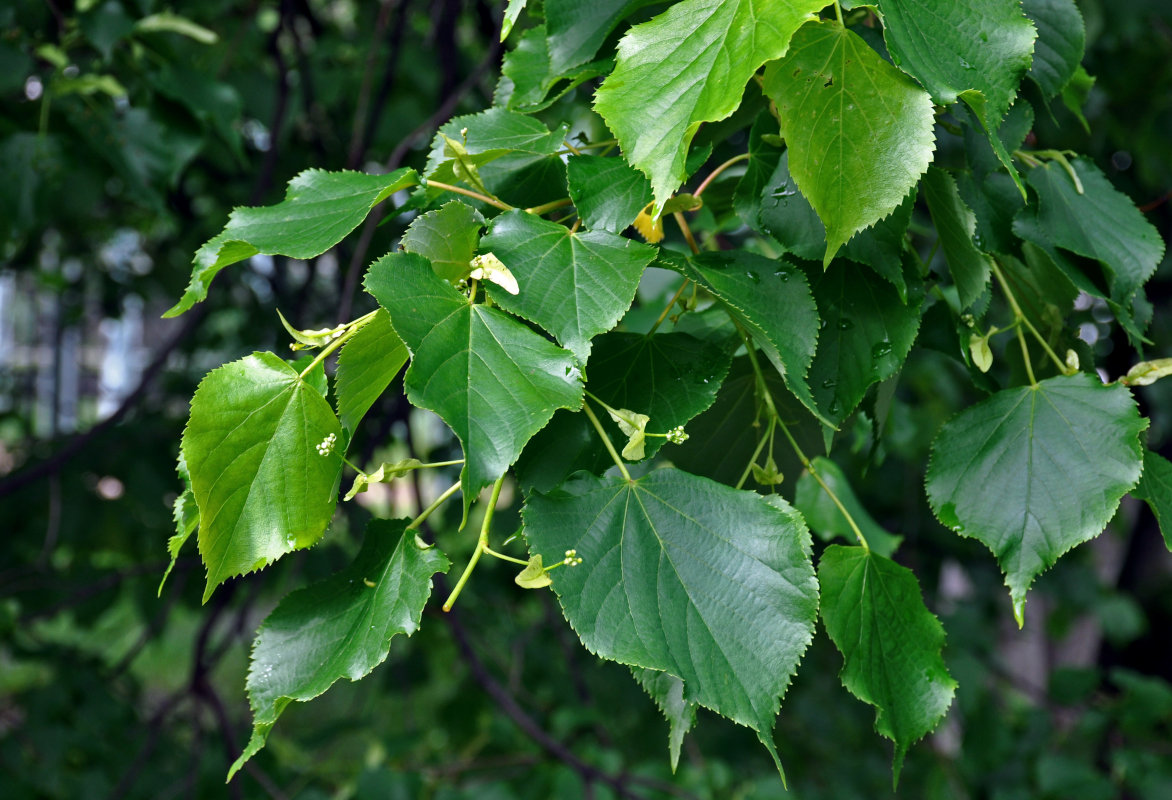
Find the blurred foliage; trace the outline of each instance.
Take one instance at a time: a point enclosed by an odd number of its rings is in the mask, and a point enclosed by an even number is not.
[[[520,591],[498,566],[454,616],[394,645],[388,662],[361,684],[342,683],[311,705],[290,707],[261,755],[225,790],[224,773],[243,745],[250,719],[242,691],[251,634],[282,595],[349,562],[368,511],[350,503],[312,558],[289,557],[263,574],[231,583],[200,608],[201,570],[193,554],[181,559],[161,598],[155,597],[170,534],[176,446],[194,385],[208,368],[284,338],[274,304],[298,327],[324,327],[372,305],[355,288],[356,269],[395,246],[402,222],[371,228],[315,262],[261,261],[216,284],[206,309],[181,320],[156,319],[181,294],[193,251],[220,229],[233,205],[275,202],[288,179],[306,167],[380,169],[422,162],[431,130],[450,116],[487,106],[494,88],[502,5],[474,0],[355,2],[207,0],[182,4],[182,19],[154,0],[14,1],[0,10],[0,276],[12,288],[0,361],[0,695],[0,765],[6,798],[230,796],[436,798],[869,798],[890,793],[890,746],[873,733],[873,712],[846,697],[836,677],[841,661],[821,631],[789,695],[775,735],[791,782],[788,796],[749,732],[712,717],[686,740],[678,774],[668,769],[665,723],[626,669],[594,659],[575,640],[548,593]],[[928,744],[911,750],[897,795],[912,798],[1166,798],[1172,794],[1172,564],[1148,508],[1128,502],[1105,535],[1038,580],[1024,635],[1005,627],[1011,618],[997,569],[977,543],[947,534],[929,514],[916,465],[970,381],[953,359],[921,351],[902,373],[882,447],[874,445],[867,411],[838,440],[833,454],[878,522],[900,533],[949,636],[945,656],[962,689],[947,719]],[[1122,7],[1080,0],[1088,24],[1089,132],[1065,111],[1035,122],[1039,140],[1086,152],[1172,239],[1172,8],[1160,0],[1137,0]],[[79,332],[83,348],[100,340],[103,321],[122,318],[134,297],[147,318],[136,375],[158,356],[160,366],[124,391],[114,422],[99,407],[94,363],[67,364],[66,332]],[[360,430],[364,459],[458,458],[457,444],[390,391]],[[1172,267],[1167,258],[1147,291],[1154,309],[1151,354],[1172,354]],[[1136,393],[1152,423],[1148,445],[1167,454],[1172,434],[1172,380]],[[1101,329],[1095,358],[1122,375],[1125,337],[1087,307],[1085,323]],[[415,507],[408,481],[369,496],[382,516]],[[76,425],[66,423],[59,402],[67,373],[83,384]],[[516,499],[504,498],[497,529],[519,528]],[[392,431],[412,445],[411,454],[383,445]],[[559,101],[566,107],[590,96],[583,86]],[[719,184],[705,198],[719,213]]]

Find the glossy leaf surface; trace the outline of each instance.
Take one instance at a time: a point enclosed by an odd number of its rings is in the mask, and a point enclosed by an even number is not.
[[[389,314],[383,308],[343,346],[339,354],[336,376],[337,409],[342,427],[352,436],[363,416],[394,379],[407,361],[408,351],[391,326]]]
[[[581,155],[567,159],[567,178],[570,196],[587,229],[620,233],[632,224],[639,213],[652,199],[650,186],[645,176],[627,164],[623,159]]]
[[[439,276],[455,284],[467,276],[472,258],[476,254],[480,231],[485,222],[481,214],[470,206],[460,201],[452,201],[435,210],[423,214],[413,220],[401,239],[400,246],[405,251],[418,254],[428,259]]]
[[[1059,93],[1073,77],[1081,62],[1085,51],[1086,35],[1085,26],[1081,13],[1073,0],[1023,0],[1022,6],[1026,14],[1033,22],[1038,32],[1034,50],[1033,61],[1028,74],[1037,84],[1047,98],[1052,97]]]
[[[1018,622],[1022,623],[1026,592],[1034,578],[1074,546],[1097,536],[1111,519],[1121,499],[1139,480],[1143,456],[1137,434],[1146,427],[1127,388],[1119,385],[1103,386],[1096,376],[1081,373],[1047,379],[1037,385],[1004,390],[960,413],[942,428],[935,440],[926,479],[927,494],[934,513],[946,527],[961,535],[978,539],[992,551],[1006,576]]]
[[[950,174],[933,166],[923,180],[924,196],[940,237],[941,247],[958,292],[961,308],[967,309],[983,294],[989,283],[991,272],[991,258],[975,245],[976,217],[960,197],[955,181]]]

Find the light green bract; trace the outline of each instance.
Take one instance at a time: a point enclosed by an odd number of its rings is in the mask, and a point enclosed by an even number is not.
[[[289,182],[284,202],[268,207],[234,209],[223,231],[196,251],[190,283],[180,301],[165,313],[165,317],[178,316],[206,298],[209,285],[217,273],[225,267],[258,254],[286,256],[299,259],[316,257],[338,243],[364,220],[372,208],[397,191],[414,185],[419,181],[414,170],[404,168],[385,175],[370,175],[351,171],[331,172],[315,169],[303,171]]]
[[[1128,390],[1120,385],[1103,386],[1094,375],[1082,373],[1050,378],[1032,386],[1004,390],[960,413],[942,428],[934,443],[926,480],[928,498],[935,514],[946,527],[964,536],[976,538],[991,549],[1006,576],[1019,626],[1024,623],[1025,594],[1034,578],[1074,546],[1099,535],[1114,514],[1122,497],[1139,481],[1143,455],[1137,435],[1147,426]]]
[[[619,42],[616,68],[596,93],[595,108],[616,135],[627,161],[650,177],[657,211],[684,181],[688,148],[701,122],[721,120],[734,112],[740,104],[746,83],[763,64],[784,55],[795,31],[827,3],[823,0],[683,0],[648,22],[635,26]]]
[[[882,59],[861,37],[834,22],[809,23],[794,35],[789,55],[765,69],[764,90],[777,106],[782,135],[788,145],[790,173],[826,227],[825,266],[851,237],[896,210],[927,169],[934,146],[932,98],[905,75]]]
[[[813,634],[819,594],[810,559],[810,538],[800,515],[781,500],[740,491],[667,467],[635,481],[578,474],[553,493],[531,495],[524,511],[525,535],[533,552],[554,563],[567,549],[575,549],[583,564],[553,572],[553,584],[567,619],[589,651],[624,664],[663,671],[684,681],[683,697],[753,729],[776,760],[771,732],[782,696]]]
[[[290,552],[311,546],[323,535],[336,503],[342,461],[336,447],[323,456],[318,449],[329,437],[343,434],[338,421],[323,395],[299,377],[294,369],[271,353],[256,353],[210,372],[200,384],[192,400],[190,417],[182,438],[182,450],[191,478],[191,488],[199,509],[198,546],[207,570],[206,603],[216,586],[228,578],[257,570]]]
[[[413,355],[405,379],[408,398],[414,405],[434,411],[451,427],[463,445],[465,461],[461,474],[465,510],[481,488],[496,480],[512,465],[528,440],[550,420],[556,408],[580,408],[583,390],[575,358],[500,310],[473,303],[437,276],[426,259],[412,254],[398,253],[384,257],[371,266],[366,279],[366,288],[390,314],[392,325]]]
[[[875,730],[895,743],[893,777],[897,782],[907,748],[932,730],[946,713],[957,687],[940,656],[945,637],[940,621],[924,606],[918,581],[912,571],[879,554],[859,547],[830,546],[825,550],[819,562],[818,577],[822,592],[821,613],[828,634],[843,656],[842,683],[853,695],[876,708]]]
[[[306,702],[322,694],[339,679],[360,680],[386,659],[392,639],[398,634],[412,635],[418,628],[424,606],[431,592],[433,574],[447,571],[450,561],[436,548],[421,549],[404,520],[372,520],[367,528],[361,551],[349,567],[321,581],[287,595],[261,625],[253,648],[247,688],[253,713],[253,732],[242,754],[229,769],[228,780],[264,746],[268,734],[285,708],[292,702]]]

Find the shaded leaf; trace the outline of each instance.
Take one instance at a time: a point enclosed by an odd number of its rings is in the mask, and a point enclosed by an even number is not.
[[[314,258],[334,246],[362,222],[373,207],[398,191],[416,184],[419,180],[414,170],[404,168],[385,175],[371,175],[350,171],[334,172],[312,169],[302,172],[289,182],[284,201],[273,206],[234,209],[223,231],[204,245],[196,252],[191,280],[181,300],[165,313],[165,317],[178,316],[205,298],[211,281],[222,268],[258,254],[279,255],[300,259]]]
[[[489,295],[501,307],[539,324],[584,362],[590,351],[590,339],[614,327],[630,305],[644,268],[655,256],[655,249],[604,231],[571,232],[565,227],[517,209],[497,216],[482,243],[482,249],[491,251],[513,271],[521,290],[514,296],[489,286]]]
[[[1168,549],[1172,552],[1172,462],[1152,451],[1145,450],[1143,458],[1143,474],[1139,483],[1131,493],[1148,503],[1156,519]]]
[[[823,552],[817,572],[822,594],[821,614],[828,634],[844,658],[841,676],[843,685],[858,698],[876,707],[876,731],[895,742],[894,779],[898,777],[907,748],[928,733],[939,723],[951,704],[957,686],[940,655],[945,637],[940,621],[924,606],[918,581],[912,571],[873,551],[869,552],[860,547],[830,546]]]
[[[1121,385],[1104,386],[1094,375],[1080,374],[1049,378],[1036,385],[1004,390],[960,413],[942,428],[935,439],[926,478],[927,494],[934,513],[945,526],[964,536],[976,538],[991,549],[1006,576],[1018,624],[1022,624],[1026,591],[1034,578],[1074,546],[1097,536],[1115,513],[1121,497],[1135,486],[1140,477],[1142,456],[1138,435],[1146,426],[1129,391]]]
[[[685,698],[683,681],[673,675],[660,671],[635,667],[631,669],[636,679],[654,702],[669,724],[669,756],[673,772],[677,769],[683,738],[695,723],[697,704]]]
[[[1028,74],[1038,85],[1047,99],[1057,95],[1074,75],[1082,60],[1085,50],[1086,31],[1082,15],[1073,0],[1023,0],[1022,7],[1037,29],[1037,40],[1035,44],[1033,61]]]
[[[955,181],[950,174],[939,168],[931,167],[925,176],[923,183],[924,196],[939,236],[942,250],[958,292],[961,309],[967,309],[985,292],[991,276],[991,258],[974,244],[973,236],[976,230],[976,217],[960,197]]]
[[[466,510],[478,491],[502,475],[516,459],[527,441],[550,420],[556,408],[580,408],[583,388],[573,357],[498,309],[472,303],[435,274],[426,258],[398,252],[373,263],[364,282],[367,289],[389,313],[393,326],[413,355],[405,379],[408,399],[415,405],[435,412],[454,430],[464,449],[465,463],[460,474]]]
[[[657,207],[661,206],[685,180],[685,159],[692,139],[701,122],[721,120],[737,110],[747,81],[764,63],[783,56],[795,31],[826,3],[822,0],[682,0],[648,22],[632,27],[619,42],[616,68],[598,90],[594,106],[617,137],[627,161],[650,177]]]
[[[530,550],[553,560],[566,549],[575,549],[584,563],[553,573],[554,585],[566,617],[588,650],[601,657],[674,675],[683,680],[685,697],[753,729],[776,760],[771,731],[780,700],[812,635],[819,598],[810,558],[810,538],[800,515],[783,501],[733,489],[668,467],[634,480],[578,475],[550,494],[532,493],[523,512]]]
[[[316,450],[326,438],[343,433],[325,397],[298,377],[297,371],[271,353],[256,353],[212,371],[201,382],[191,402],[191,414],[182,438],[182,451],[191,475],[191,487],[200,512],[198,543],[207,571],[206,602],[217,585],[231,577],[257,570],[291,551],[311,546],[320,538],[333,515],[341,469],[340,455],[332,450],[324,457]]]
[[[400,633],[409,636],[418,629],[424,605],[431,593],[433,574],[449,569],[449,560],[437,548],[421,548],[404,520],[372,520],[368,525],[360,552],[350,566],[332,576],[286,596],[260,626],[253,648],[247,688],[253,713],[253,733],[242,754],[230,768],[228,779],[264,746],[268,734],[285,708],[292,702],[306,702],[318,696],[340,679],[360,680],[386,659],[392,639]]]
[[[437,209],[423,214],[413,220],[403,235],[400,244],[403,250],[421,255],[429,260],[439,276],[454,284],[468,276],[471,259],[476,253],[481,228],[486,224],[483,216],[472,207],[460,201],[452,201]]]
[[[860,529],[871,551],[881,556],[890,557],[902,541],[903,537],[889,533],[879,525],[860,502],[846,477],[839,466],[828,458],[819,456],[812,459],[812,466],[829,488],[837,496]],[[846,518],[827,493],[808,470],[804,470],[797,483],[794,505],[802,514],[811,530],[826,542],[840,536],[852,544],[858,541]]]
[[[548,51],[551,71],[558,74],[591,61],[611,31],[633,11],[643,6],[649,5],[655,0],[597,0],[586,3],[576,0],[546,0],[545,4],[548,32]]]
[[[777,106],[782,135],[788,146],[788,169],[826,227],[825,265],[856,232],[872,225],[899,207],[929,165],[934,144],[932,99],[909,78],[882,59],[858,35],[831,21],[805,25],[794,37],[789,55],[766,68],[764,90]]]

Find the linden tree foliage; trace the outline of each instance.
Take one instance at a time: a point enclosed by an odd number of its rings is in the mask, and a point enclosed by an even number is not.
[[[352,567],[289,595],[259,628],[247,687],[255,716],[253,737],[233,771],[259,750],[286,704],[313,699],[340,678],[361,679],[420,624],[432,581],[466,532],[440,531],[435,547],[411,534],[445,499],[462,492],[462,520],[479,519],[480,534],[442,608],[476,592],[473,570],[487,556],[515,563],[507,580],[535,592],[550,587],[569,626],[593,655],[628,666],[665,716],[672,767],[701,706],[752,730],[781,769],[788,743],[772,736],[779,709],[819,623],[841,653],[843,692],[875,707],[875,729],[893,742],[896,777],[909,747],[940,725],[956,691],[931,586],[912,570],[920,540],[855,491],[872,477],[850,456],[864,450],[878,472],[888,447],[916,451],[906,438],[888,441],[888,424],[906,366],[930,351],[972,386],[936,399],[952,418],[938,430],[931,413],[906,421],[924,445],[901,502],[929,503],[945,535],[977,538],[1004,574],[1019,625],[1030,584],[1070,549],[1101,534],[1129,492],[1151,504],[1168,534],[1169,462],[1144,447],[1147,424],[1130,389],[1169,373],[1158,359],[1125,378],[1102,369],[1079,336],[1075,297],[1101,303],[1136,344],[1145,343],[1145,288],[1165,250],[1149,220],[1091,159],[1048,147],[1032,122],[1080,96],[1085,31],[1070,0],[884,0],[870,7],[810,0],[548,1],[534,8],[512,1],[504,28],[512,43],[492,107],[442,124],[423,168],[382,175],[308,170],[291,180],[285,201],[267,208],[240,208],[196,255],[189,289],[170,314],[202,301],[219,270],[260,253],[312,258],[332,248],[393,194],[411,189],[412,199],[387,213],[414,215],[396,248],[371,262],[364,281],[368,314],[306,332],[284,325],[309,358],[293,364],[261,352],[211,371],[196,391],[182,445],[172,557],[195,532],[208,590],[326,537],[344,474],[356,474],[347,501],[368,486],[429,467],[460,466],[445,492],[412,522],[372,522]],[[458,462],[360,464],[361,419],[387,392],[446,423],[464,455]],[[492,529],[493,512],[508,486],[522,505],[522,536]]]

